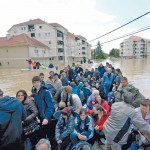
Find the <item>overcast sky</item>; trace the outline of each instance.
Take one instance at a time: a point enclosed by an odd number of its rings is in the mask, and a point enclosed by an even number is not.
[[[150,0],[5,0],[1,1],[0,8],[0,16],[1,20],[0,25],[0,37],[6,36],[8,30],[12,25],[33,19],[39,18],[49,23],[56,22],[64,26],[71,32],[75,34],[79,34],[86,37],[88,41],[93,39],[133,19],[149,11],[150,11]],[[100,43],[108,40],[125,34],[136,30],[146,26],[150,25],[150,15],[148,15],[119,30],[100,39]],[[123,39],[102,45],[102,47],[105,52],[107,52],[113,48],[119,48],[119,44],[121,43]],[[150,30],[142,32],[135,35],[140,36],[150,39]],[[96,44],[98,40],[91,42],[92,46]]]

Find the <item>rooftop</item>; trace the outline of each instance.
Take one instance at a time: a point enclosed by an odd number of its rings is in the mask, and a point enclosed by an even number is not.
[[[69,29],[67,29],[61,25],[57,23],[50,23],[48,24],[54,27],[61,27],[67,30]]]
[[[44,44],[33,38],[31,38],[25,34],[20,34],[20,35],[9,37],[11,38],[5,37],[1,37],[0,40],[0,47],[13,46],[31,46],[44,47],[49,49],[49,47]]]

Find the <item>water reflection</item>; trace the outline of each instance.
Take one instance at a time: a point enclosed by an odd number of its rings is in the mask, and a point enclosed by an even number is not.
[[[141,93],[143,93],[145,96],[150,98],[149,86],[150,80],[150,75],[149,77],[150,71],[150,59],[123,59],[119,60],[106,60],[102,63],[105,64],[106,62],[110,62],[115,68],[120,68],[125,76],[128,78],[129,82],[133,84],[135,86],[140,89]],[[10,95],[15,96],[15,93],[20,89],[25,89],[29,94],[31,93],[30,90],[31,90],[32,84],[31,80],[33,76],[38,75],[39,75],[40,72],[21,72],[21,70],[19,69],[0,69],[0,88],[4,90],[5,94],[9,94]],[[46,80],[47,78],[49,73],[47,72],[49,71],[44,71],[45,77]],[[99,62],[93,64],[94,67],[98,66]],[[58,67],[61,69],[63,66]],[[85,69],[88,66],[84,66]]]

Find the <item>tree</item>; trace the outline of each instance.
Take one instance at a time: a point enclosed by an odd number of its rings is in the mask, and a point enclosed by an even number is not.
[[[105,55],[101,47],[100,41],[98,41],[95,53],[96,53],[96,59],[105,59]]]
[[[114,49],[114,48],[109,52],[109,56],[116,57],[116,58],[120,57],[120,53],[118,52],[121,50],[117,49]]]

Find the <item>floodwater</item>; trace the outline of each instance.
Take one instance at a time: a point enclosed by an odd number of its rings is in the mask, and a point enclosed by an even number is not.
[[[150,92],[149,88],[150,78],[149,73],[150,75],[150,59],[119,59],[112,60],[108,59],[103,62],[104,66],[106,62],[110,62],[115,68],[119,68],[122,70],[123,74],[123,75],[127,77],[129,81],[129,83],[131,83],[140,90],[140,91],[145,97],[150,98]],[[39,75],[40,72],[23,72],[19,69],[12,69],[8,68],[10,69],[0,69],[0,89],[2,89],[3,90],[5,95],[15,96],[15,94],[18,90],[23,89],[24,89],[29,93],[27,94],[31,94],[32,83],[31,81],[33,76],[38,75]],[[45,77],[46,80],[49,74],[48,71],[44,71]],[[98,66],[99,62],[98,63],[94,63],[93,66],[96,67]],[[64,66],[59,66],[59,70],[60,69]],[[84,68],[86,67],[88,66],[84,66]]]

